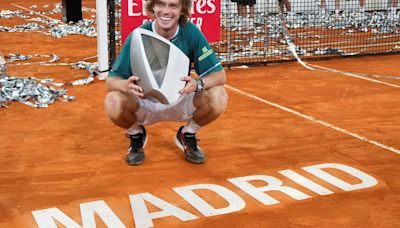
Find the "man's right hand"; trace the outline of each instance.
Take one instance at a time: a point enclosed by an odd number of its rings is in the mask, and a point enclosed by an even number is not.
[[[139,97],[143,98],[144,96],[142,87],[141,87],[135,83],[139,80],[139,77],[135,76],[130,76],[126,81],[125,88],[127,93],[138,96]]]

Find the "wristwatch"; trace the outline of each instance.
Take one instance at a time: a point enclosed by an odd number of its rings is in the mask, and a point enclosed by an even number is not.
[[[196,92],[199,92],[204,90],[204,82],[202,78],[194,78],[194,79],[196,83]]]

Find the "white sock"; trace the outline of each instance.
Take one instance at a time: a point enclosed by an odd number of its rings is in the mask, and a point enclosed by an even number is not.
[[[126,130],[127,134],[131,135],[135,135],[139,133],[143,133],[143,131],[142,127],[141,127],[136,123],[134,124],[129,128]]]
[[[202,127],[196,123],[192,118],[187,125],[186,124],[182,130],[182,133],[192,133],[194,134]]]
[[[365,12],[365,7],[363,6],[361,7],[360,5],[360,12],[363,13]]]
[[[338,15],[340,11],[339,9],[336,9],[335,12],[336,15]]]
[[[391,7],[391,12],[396,12],[397,11],[397,7]]]

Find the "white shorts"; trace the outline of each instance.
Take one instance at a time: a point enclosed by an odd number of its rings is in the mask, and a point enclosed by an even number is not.
[[[180,97],[177,101],[171,104],[167,105],[161,103],[154,99],[150,98],[138,99],[140,106],[139,110],[135,113],[137,118],[138,123],[142,125],[150,125],[162,121],[188,121],[192,119],[193,115],[196,110],[193,103],[195,93],[191,93]]]

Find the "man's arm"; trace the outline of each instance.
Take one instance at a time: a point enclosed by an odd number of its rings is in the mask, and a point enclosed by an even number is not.
[[[223,70],[219,71],[210,73],[203,77],[202,78],[204,83],[205,89],[211,88],[211,87],[224,85],[226,82],[226,78],[225,71]]]
[[[216,86],[221,86],[225,84],[226,82],[226,78],[225,71],[222,69],[221,71],[213,72],[210,73],[205,76],[202,77],[204,84],[204,89],[207,89]],[[180,91],[181,94],[188,94],[193,92],[196,91],[197,86],[197,82],[191,77],[189,76],[185,76],[180,79],[187,82],[186,83],[185,87],[181,90]]]
[[[127,79],[123,79],[118,77],[107,77],[106,80],[106,85],[108,90],[111,91],[119,91],[125,93],[127,93],[141,97],[144,97],[143,90],[141,87],[136,84],[136,83],[139,79],[140,78],[136,76],[132,76]]]

